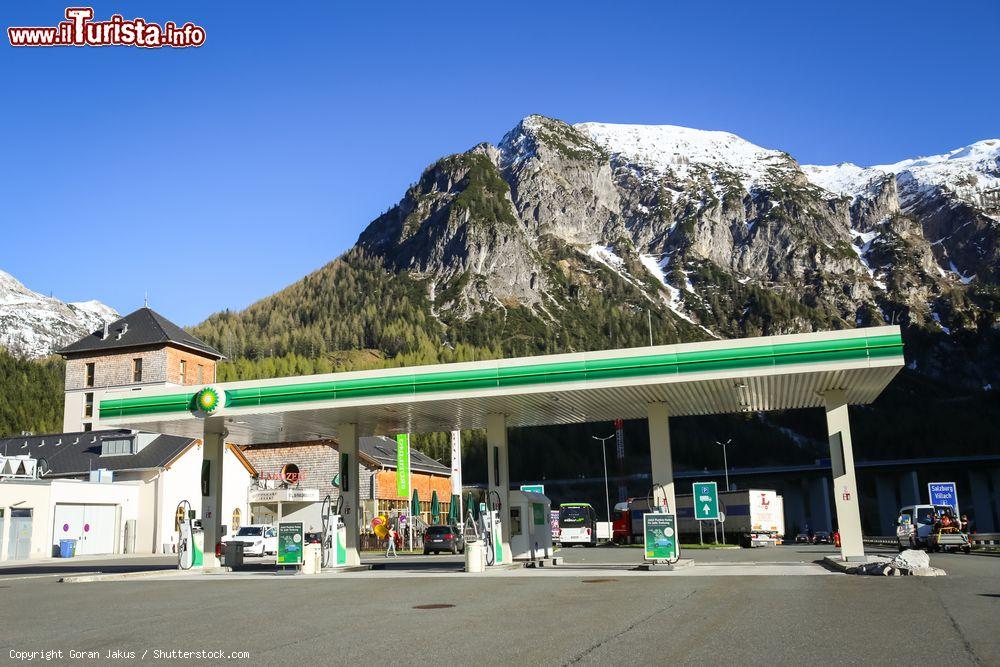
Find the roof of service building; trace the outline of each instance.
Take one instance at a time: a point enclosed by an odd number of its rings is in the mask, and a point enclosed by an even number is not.
[[[105,352],[119,349],[171,344],[192,350],[203,355],[217,359],[223,358],[222,354],[199,339],[185,331],[148,307],[143,307],[108,325],[107,330],[99,329],[57,352],[63,355],[71,355],[94,352]]]
[[[153,469],[166,467],[197,441],[191,438],[159,434],[146,434],[126,429],[109,430],[10,437],[0,439],[0,452],[7,456],[25,455],[38,461],[40,476],[43,472],[45,477],[58,477],[86,475],[92,470],[105,469],[116,471]],[[142,445],[135,454],[124,453],[111,455],[102,455],[104,440],[122,440],[133,437],[133,442]]]
[[[359,437],[359,451],[366,456],[374,460],[383,467],[393,469],[397,467],[397,444],[395,440],[384,436]],[[449,467],[411,447],[410,452],[410,466],[412,471],[434,474],[449,475],[451,471]]]

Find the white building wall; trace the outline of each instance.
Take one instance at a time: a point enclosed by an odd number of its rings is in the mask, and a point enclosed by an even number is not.
[[[162,487],[160,491],[161,502],[158,512],[159,528],[156,548],[157,552],[175,552],[178,538],[175,522],[176,511],[180,502],[186,500],[197,513],[200,519],[202,506],[201,483],[201,469],[203,457],[203,447],[199,441],[189,449],[167,469],[161,473],[160,480]]]
[[[0,483],[0,505],[5,511],[4,533],[0,550],[0,559],[7,559],[10,508],[32,508],[33,514],[30,559],[49,558],[53,553],[53,545],[59,538],[53,523],[56,504],[111,505],[117,507],[115,553],[122,553],[124,528],[126,519],[138,519],[141,484],[124,482],[104,483],[93,483],[75,480],[42,480],[26,482],[7,481]]]
[[[252,480],[252,476],[233,451],[228,446],[225,452],[223,474],[223,491],[222,508],[223,514],[221,523],[227,527],[227,536],[234,533],[233,523],[234,510],[239,510],[241,526],[251,523],[248,501],[248,493]]]

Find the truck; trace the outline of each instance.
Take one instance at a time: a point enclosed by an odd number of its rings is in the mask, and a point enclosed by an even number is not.
[[[727,542],[734,542],[744,547],[769,546],[781,544],[785,530],[783,507],[783,497],[774,490],[756,489],[725,491],[719,493],[719,507],[724,516],[724,522],[717,526],[720,541],[724,533]],[[649,507],[647,498],[631,498],[626,502],[617,504],[614,509],[613,536],[615,541],[621,543],[637,543],[642,541],[643,517]],[[692,495],[676,494],[678,531],[683,542],[697,542],[699,538],[699,525],[693,514]],[[702,527],[702,537],[712,539],[715,534],[712,521],[704,521]]]

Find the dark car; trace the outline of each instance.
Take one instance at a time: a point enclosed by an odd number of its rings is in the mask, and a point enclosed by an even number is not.
[[[817,531],[813,533],[812,542],[814,544],[833,544],[833,538],[830,532],[824,531]]]
[[[808,544],[811,540],[809,535],[806,533],[798,533],[795,538],[795,543],[804,543]]]
[[[438,525],[434,526],[429,526],[424,533],[423,542],[423,553],[426,555],[432,552],[437,554],[443,551],[447,551],[453,554],[464,553],[464,540],[460,531],[457,527],[446,525]]]

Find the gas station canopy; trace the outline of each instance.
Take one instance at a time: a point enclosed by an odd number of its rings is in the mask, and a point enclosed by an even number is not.
[[[505,413],[508,427],[515,427],[645,418],[649,403],[666,403],[672,416],[717,414],[822,407],[824,390],[843,389],[848,404],[872,403],[905,363],[899,326],[882,327],[449,364],[223,383],[192,389],[167,387],[103,394],[98,408],[102,427],[121,426],[201,438],[207,418],[224,418],[228,441],[240,444],[301,441],[337,435],[338,424],[356,423],[359,435],[433,432],[485,428],[488,413]]]

